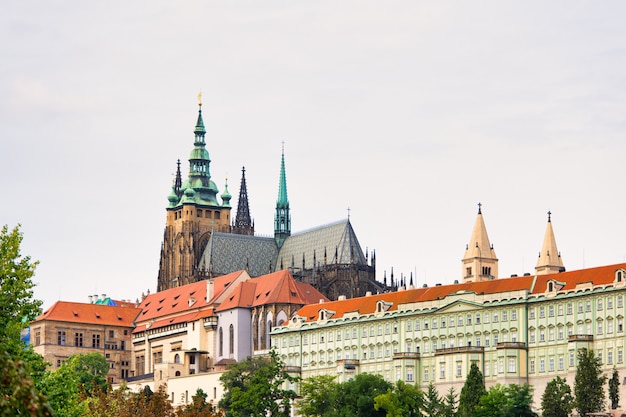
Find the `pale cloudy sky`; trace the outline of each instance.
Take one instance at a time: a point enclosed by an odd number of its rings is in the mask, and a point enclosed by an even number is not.
[[[472,230],[479,200],[503,277],[533,271],[546,226],[547,210],[551,210],[558,245],[568,270],[625,262],[626,225],[624,188],[626,145],[626,3],[619,1],[212,1],[83,1],[54,2],[18,1],[0,3],[0,183],[1,187],[0,224],[23,225],[23,252],[39,260],[36,295],[48,308],[55,300],[84,301],[93,293],[134,300],[148,289],[155,290],[167,198],[178,157],[186,170],[197,112],[196,94],[202,90],[212,177],[222,193],[226,176],[236,208],[242,166],[246,166],[250,206],[259,234],[272,235],[282,140],[284,144],[293,232],[344,219],[349,214],[362,246],[376,251],[378,278],[393,267],[396,278],[414,272],[417,284],[451,283],[461,277],[461,259]]]

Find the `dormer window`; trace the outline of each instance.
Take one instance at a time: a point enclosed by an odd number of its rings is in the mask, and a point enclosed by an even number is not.
[[[565,283],[554,280],[550,280],[547,282],[547,286],[546,291],[549,292],[556,292],[562,289],[565,285]]]
[[[392,305],[392,303],[383,301],[384,300],[379,300],[376,305],[376,313],[383,313],[387,311]]]
[[[319,311],[318,320],[328,320],[332,318],[335,313],[336,312],[324,309],[322,309]]]
[[[615,272],[615,282],[624,282],[624,281],[626,278],[625,271],[622,269],[620,269]]]

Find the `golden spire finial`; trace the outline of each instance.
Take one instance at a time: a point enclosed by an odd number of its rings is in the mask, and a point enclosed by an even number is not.
[[[197,98],[198,98],[198,102],[199,106],[202,106],[202,92],[199,92]]]

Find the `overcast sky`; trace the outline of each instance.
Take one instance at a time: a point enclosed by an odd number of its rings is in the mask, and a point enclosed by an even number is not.
[[[21,225],[24,236],[22,252],[38,260],[35,295],[47,307],[57,300],[85,301],[92,293],[133,300],[149,289],[155,291],[167,200],[178,157],[186,175],[197,113],[197,93],[202,90],[211,174],[222,193],[226,177],[236,209],[242,166],[246,167],[250,209],[258,233],[271,236],[278,187],[281,145],[284,141],[293,233],[343,219],[349,215],[362,247],[376,251],[378,279],[393,268],[396,277],[413,273],[418,284],[450,283],[461,278],[461,262],[481,201],[488,233],[499,260],[500,277],[534,271],[550,209],[558,246],[567,270],[625,262],[626,226],[624,180],[626,148],[626,3],[621,1],[226,1],[74,1],[51,2],[17,1],[0,3],[0,224]]]

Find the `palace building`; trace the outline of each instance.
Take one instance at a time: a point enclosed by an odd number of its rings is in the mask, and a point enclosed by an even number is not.
[[[453,387],[459,394],[472,363],[477,363],[488,385],[530,383],[534,388],[534,406],[538,407],[547,383],[558,375],[566,379],[573,387],[578,349],[593,349],[601,360],[603,371],[609,376],[615,366],[622,378],[626,377],[624,317],[626,313],[626,263],[566,272],[555,241],[550,212],[542,247],[534,273],[519,277],[501,278],[497,276],[497,258],[488,238],[481,208],[462,261],[462,279],[459,283],[418,288],[400,287],[397,291],[304,306],[284,326],[273,328],[272,344],[290,371],[303,378],[324,374],[337,375],[339,383],[363,372],[379,374],[392,383],[399,380],[420,386],[424,391],[432,381],[441,395]],[[623,383],[619,394],[626,395]]]
[[[281,155],[278,194],[274,218],[274,237],[254,236],[254,223],[250,214],[247,192],[246,172],[243,168],[236,217],[232,219],[230,199],[227,182],[223,193],[218,197],[219,191],[210,174],[210,157],[206,148],[205,133],[201,102],[194,133],[194,145],[189,158],[189,172],[187,180],[182,179],[180,161],[178,161],[176,175],[168,200],[166,211],[166,223],[161,251],[157,290],[161,291],[242,270],[255,277],[287,269],[297,281],[310,284],[331,300],[343,296],[350,298],[364,295],[367,291],[376,293],[388,290],[387,284],[376,281],[375,254],[364,253],[349,219],[317,227],[298,233],[292,233],[290,207],[288,198],[284,148]]]

